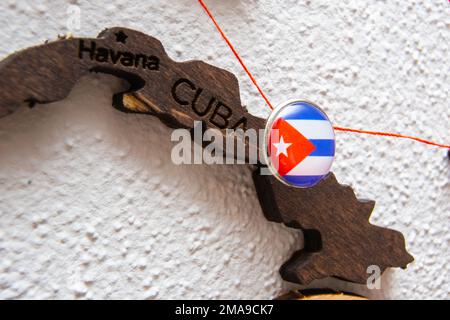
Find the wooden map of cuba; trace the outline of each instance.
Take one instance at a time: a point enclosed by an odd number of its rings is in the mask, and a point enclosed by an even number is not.
[[[201,121],[205,128],[216,128],[225,136],[225,129],[264,129],[265,120],[251,115],[241,104],[238,79],[231,73],[200,61],[176,62],[168,57],[160,41],[143,33],[123,28],[110,28],[100,33],[97,38],[67,38],[29,48],[11,55],[0,62],[0,118],[13,112],[22,104],[27,103],[32,106],[64,99],[79,79],[91,72],[108,73],[127,80],[131,86],[128,90],[114,95],[112,104],[120,111],[149,114],[157,117],[168,126],[174,128],[193,128],[195,121]],[[280,269],[281,276],[286,280],[306,285],[313,280],[331,276],[359,283],[365,283],[370,275],[367,268],[375,264],[382,271],[389,267],[405,267],[414,259],[406,252],[404,236],[399,232],[369,224],[369,218],[374,206],[374,201],[357,199],[352,189],[338,183],[333,173],[313,188],[301,189],[286,186],[273,177],[259,174],[262,165],[258,164],[254,166],[254,183],[263,212],[268,220],[303,230],[305,247],[294,254]],[[259,146],[245,141],[249,150]]]

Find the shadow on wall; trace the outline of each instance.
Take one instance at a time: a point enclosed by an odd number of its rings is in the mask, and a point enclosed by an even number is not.
[[[2,180],[11,179],[6,172],[14,169],[20,176],[21,166],[30,167],[19,159],[29,159],[32,173],[44,172],[49,180],[58,180],[61,184],[53,185],[44,181],[42,188],[77,189],[77,185],[85,185],[85,190],[95,189],[99,196],[89,197],[95,206],[106,206],[102,199],[105,195],[119,193],[109,204],[107,210],[117,208],[131,218],[135,207],[140,207],[143,214],[136,218],[145,220],[147,224],[141,232],[154,232],[155,227],[165,233],[165,241],[176,243],[180,251],[187,247],[188,255],[177,257],[189,271],[199,260],[214,265],[221,262],[211,261],[211,250],[218,251],[217,256],[234,256],[233,263],[225,262],[222,268],[223,277],[240,277],[249,279],[256,292],[261,292],[260,286],[266,286],[260,298],[274,297],[284,290],[301,287],[281,281],[277,269],[297,250],[303,246],[301,232],[265,220],[257,199],[249,167],[236,165],[174,165],[170,158],[172,143],[170,139],[171,131],[156,118],[148,115],[124,114],[109,106],[112,95],[109,83],[113,83],[113,92],[123,91],[127,87],[126,83],[112,76],[104,75],[94,75],[83,78],[65,101],[46,105],[38,105],[32,110],[26,109],[1,120],[0,134],[8,143],[1,145],[0,176]],[[372,298],[389,297],[391,271],[386,271],[383,277],[381,290],[369,290],[363,285],[357,285],[330,278],[312,282],[307,288],[324,287],[358,293]],[[169,256],[164,246],[157,246],[159,259],[164,260]],[[53,161],[57,158],[64,159],[75,153],[74,162],[61,164]],[[120,193],[127,194],[127,189],[139,189],[126,199],[121,199]],[[104,175],[95,176],[97,171],[105,171]],[[84,198],[83,193],[72,197]],[[89,180],[89,176],[94,176],[94,183]],[[107,209],[99,207],[99,212]],[[152,261],[155,266],[160,261]],[[175,278],[184,276],[173,274]],[[267,282],[272,284],[267,290]],[[260,278],[267,279],[265,284]]]
[[[234,165],[209,166],[205,165],[176,166],[171,161],[170,156],[172,144],[170,138],[171,130],[153,116],[122,113],[110,106],[112,94],[109,83],[113,83],[114,92],[122,91],[127,84],[107,75],[92,75],[82,79],[64,101],[37,106],[33,109],[24,108],[0,121],[1,145],[0,178],[9,190],[8,199],[1,210],[6,212],[16,206],[26,212],[36,210],[52,210],[51,204],[61,200],[68,207],[66,212],[47,220],[55,232],[77,222],[61,225],[57,221],[79,211],[76,220],[96,225],[96,231],[88,232],[89,243],[85,245],[82,237],[71,241],[82,242],[85,250],[98,246],[96,239],[104,237],[113,243],[119,235],[135,239],[158,238],[152,253],[158,252],[151,260],[151,265],[167,272],[158,278],[162,289],[169,282],[192,281],[191,298],[207,298],[194,290],[208,292],[212,282],[217,287],[231,286],[231,290],[216,298],[269,298],[277,295],[288,285],[280,279],[278,268],[296,250],[302,246],[301,232],[268,221],[264,218],[257,199],[249,167]],[[128,231],[124,226],[115,231],[116,219],[127,221],[131,219],[142,220],[143,227]],[[31,188],[40,189],[39,193],[16,189],[15,181],[21,181],[24,175],[32,182]],[[21,222],[11,215],[2,224],[2,229],[21,228]],[[75,259],[71,264],[78,265],[81,254],[68,251],[65,260]],[[159,298],[173,298],[180,294],[167,287],[167,292],[160,294]],[[131,246],[139,249],[145,245],[137,239]],[[107,260],[115,259],[115,253],[107,251]],[[121,257],[118,263],[134,265]],[[193,271],[204,267],[206,273],[193,273]],[[53,251],[43,243],[41,250]],[[11,251],[11,259],[21,259]],[[230,286],[230,279],[240,279]],[[27,261],[31,265],[37,265],[38,261]],[[19,203],[24,196],[28,202]],[[117,238],[118,246],[124,240]],[[63,260],[63,251],[57,255]],[[53,268],[59,268],[55,261]],[[41,198],[42,193],[49,199]],[[99,278],[108,276],[102,273]]]

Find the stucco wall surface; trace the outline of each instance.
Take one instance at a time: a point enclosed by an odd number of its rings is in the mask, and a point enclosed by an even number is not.
[[[175,166],[170,160],[170,130],[150,116],[123,114],[111,107],[111,95],[126,85],[109,75],[92,75],[82,79],[66,100],[30,109],[25,108],[0,122],[0,298],[127,298],[148,299],[171,298],[271,298],[293,286],[281,280],[277,269],[303,242],[299,232],[265,220],[258,203],[248,166]],[[209,6],[274,104],[293,98],[306,98],[320,105],[335,124],[375,130],[401,132],[450,143],[449,66],[450,24],[450,4],[446,1],[302,1],[208,0]],[[402,231],[416,260],[407,270],[388,271],[383,275],[382,289],[374,290],[333,279],[316,280],[310,287],[328,287],[362,293],[374,298],[450,298],[449,234],[450,212],[450,163],[444,150],[407,141],[337,132],[337,154],[333,169],[340,182],[352,185],[359,197],[375,199],[377,204],[371,219],[374,223]],[[78,36],[94,36],[105,27],[122,26],[137,29],[159,38],[172,58],[179,61],[199,59],[233,72],[240,80],[242,101],[254,115],[267,117],[269,110],[196,1],[129,0],[125,1],[16,1],[2,0],[0,6],[0,56],[71,31]],[[79,6],[81,13],[80,29],[67,30],[68,4]]]

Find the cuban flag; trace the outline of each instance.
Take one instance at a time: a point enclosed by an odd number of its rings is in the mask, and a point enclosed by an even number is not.
[[[269,133],[268,146],[269,164],[283,182],[298,187],[309,187],[313,186],[326,176],[330,170],[335,154],[335,137],[333,128],[331,123],[323,111],[311,103],[302,101],[290,103],[276,110],[274,115],[269,120]]]

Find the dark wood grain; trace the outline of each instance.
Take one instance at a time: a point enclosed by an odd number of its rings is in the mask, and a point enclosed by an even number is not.
[[[284,279],[293,282],[306,284],[316,279],[332,276],[358,283],[365,283],[368,277],[367,266],[377,265],[382,273],[387,267],[405,267],[414,259],[405,251],[405,241],[403,236],[400,232],[371,225],[368,220],[376,202],[369,200],[358,200],[350,186],[339,185],[333,173],[314,187],[305,189],[292,188],[280,183],[272,176],[262,176],[256,170],[253,175],[258,196],[264,212],[268,219],[275,222],[282,222],[291,227],[303,230],[305,237],[305,245],[303,249],[293,254],[290,260],[283,265],[280,271]]]
[[[32,105],[60,100],[66,97],[79,79],[90,72],[100,72],[112,74],[127,80],[130,84],[129,91],[115,94],[112,104],[121,111],[150,114],[156,116],[167,125],[174,128],[193,128],[196,121],[200,121],[208,128],[216,128],[225,136],[225,129],[264,129],[265,120],[251,115],[241,104],[238,81],[233,74],[200,61],[176,62],[168,57],[160,41],[137,31],[121,28],[112,28],[101,32],[97,38],[64,39],[23,50],[8,57],[0,63],[0,117],[10,114],[25,102]],[[271,176],[262,176],[256,168],[253,175],[256,189],[264,214],[270,220],[303,230],[305,239],[305,248],[295,253],[289,261],[284,264],[280,271],[283,278],[289,281],[306,284],[316,279],[332,276],[363,284],[368,279],[367,266],[378,265],[382,271],[389,267],[405,267],[413,258],[406,252],[404,238],[399,232],[371,225],[368,221],[375,202],[358,200],[350,187],[340,185],[332,174],[314,188],[302,189],[288,187]],[[257,143],[247,142],[246,159],[250,148],[259,148]]]
[[[200,61],[193,61],[178,63],[168,57],[160,41],[137,31],[121,28],[112,28],[101,32],[97,38],[87,39],[64,39],[27,49],[8,57],[0,63],[1,76],[0,81],[0,117],[12,113],[23,101],[33,105],[37,103],[46,103],[60,100],[66,97],[79,79],[90,72],[99,72],[112,74],[127,80],[130,84],[129,92],[118,93],[114,97],[114,106],[121,111],[145,113],[155,115],[168,126],[175,128],[194,128],[194,121],[201,121],[205,123],[205,127],[218,129],[223,133],[226,128],[263,128],[265,120],[250,115],[241,104],[237,78],[231,73]],[[121,32],[126,35],[126,39],[117,38]],[[251,145],[250,148],[257,148],[257,145]]]

